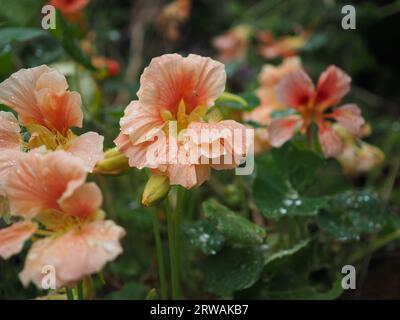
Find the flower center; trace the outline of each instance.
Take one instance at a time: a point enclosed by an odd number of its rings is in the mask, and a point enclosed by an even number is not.
[[[207,106],[200,105],[194,108],[188,115],[186,105],[183,99],[181,99],[176,113],[177,114],[173,115],[170,110],[163,110],[161,113],[161,117],[165,122],[164,131],[168,131],[168,121],[177,121],[177,129],[178,133],[183,130],[186,129],[191,122],[197,122],[202,121],[204,117],[208,110]]]
[[[32,125],[27,125],[27,130],[31,133],[31,137],[28,143],[28,147],[31,149],[39,147],[44,145],[48,149],[53,151],[60,148],[66,149],[75,138],[76,136],[69,129],[65,135],[64,135],[57,131],[52,131],[45,127],[40,125],[34,124],[30,124]]]

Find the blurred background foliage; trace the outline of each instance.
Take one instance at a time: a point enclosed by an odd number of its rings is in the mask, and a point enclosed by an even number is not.
[[[367,141],[381,148],[385,154],[385,163],[370,172],[356,177],[344,177],[336,160],[325,161],[315,154],[302,149],[295,143],[259,156],[256,161],[256,173],[248,177],[235,177],[232,172],[217,172],[210,182],[198,189],[188,191],[184,220],[185,247],[182,253],[184,290],[184,298],[286,298],[321,299],[366,297],[371,298],[400,298],[400,291],[395,289],[400,275],[399,245],[394,242],[399,236],[400,192],[398,174],[400,163],[400,49],[400,0],[352,1],[318,0],[228,0],[224,1],[204,0],[182,1],[190,5],[187,17],[172,18],[167,8],[173,2],[161,0],[92,0],[76,19],[71,19],[57,12],[57,29],[48,31],[41,28],[41,8],[47,1],[31,0],[12,1],[0,0],[0,82],[19,69],[46,64],[54,66],[68,76],[70,87],[82,94],[85,114],[85,130],[94,130],[105,136],[106,147],[111,147],[119,129],[118,121],[129,101],[135,98],[140,74],[153,57],[169,52],[192,53],[215,57],[219,54],[213,46],[213,39],[235,26],[244,25],[254,30],[268,30],[277,38],[305,30],[311,34],[299,53],[306,68],[314,78],[330,64],[338,65],[353,77],[352,91],[347,99],[358,103],[373,130]],[[124,242],[124,254],[105,269],[102,276],[94,276],[97,299],[144,299],[152,288],[158,288],[157,268],[151,210],[161,219],[162,237],[166,239],[165,216],[162,210],[141,208],[139,201],[147,176],[145,171],[132,170],[118,177],[92,176],[104,193],[104,208],[110,217],[129,230]],[[258,53],[256,35],[252,34],[243,60],[227,63],[229,92],[250,93],[258,87],[257,76],[265,63],[278,64],[280,59],[266,59]],[[20,256],[0,263],[0,298],[31,298],[45,294],[32,287],[23,290],[18,278],[24,259]],[[345,264],[356,264],[358,271],[358,290],[342,294],[340,268]],[[341,29],[341,6],[352,3],[357,11],[357,30]],[[288,180],[295,188],[297,197],[286,199],[287,191],[277,192],[275,186],[284,185]],[[286,200],[300,201],[299,208],[284,213],[278,205]]]

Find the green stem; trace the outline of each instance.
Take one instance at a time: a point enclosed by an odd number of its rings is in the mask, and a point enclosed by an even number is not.
[[[83,281],[79,281],[81,282],[78,282],[77,286],[77,290],[78,300],[84,300],[83,283]]]
[[[168,235],[169,245],[170,259],[171,271],[172,293],[172,298],[175,300],[180,298],[179,273],[177,263],[176,237],[175,239],[174,220],[173,211],[169,202],[168,197],[165,202],[166,204],[167,223],[168,227]]]
[[[182,265],[181,261],[182,253],[182,240],[181,242],[182,236],[182,212],[184,208],[185,189],[181,186],[177,186],[176,214],[175,227],[175,237],[177,252],[181,253],[177,257],[177,262],[178,272],[180,276],[182,271],[181,269]]]
[[[84,300],[92,300],[94,295],[92,278],[89,274],[89,276],[86,276],[83,280],[83,288]]]
[[[396,230],[396,231],[385,236],[381,238],[376,239],[371,245],[364,249],[356,252],[355,254],[350,257],[349,262],[354,263],[358,261],[368,254],[373,252],[383,247],[387,244],[399,238],[400,238],[400,230]]]
[[[160,232],[160,228],[157,214],[156,210],[152,210],[153,226],[154,235],[156,244],[157,258],[159,273],[161,296],[163,300],[167,299],[167,292],[166,279],[164,262],[164,258],[163,254],[162,247]]]
[[[314,133],[313,126],[311,125],[309,125],[307,129],[307,132],[308,146],[311,149],[309,150],[315,151]]]
[[[72,289],[67,287],[66,289],[67,299],[70,300],[74,300],[73,290]]]

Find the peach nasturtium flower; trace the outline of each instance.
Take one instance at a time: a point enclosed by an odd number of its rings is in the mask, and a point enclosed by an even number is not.
[[[106,263],[115,259],[123,251],[119,242],[125,233],[124,229],[116,225],[111,220],[104,220],[104,213],[100,208],[102,201],[101,190],[93,183],[85,183],[87,173],[81,161],[63,150],[43,153],[38,149],[25,154],[23,161],[18,161],[14,170],[9,173],[5,185],[5,190],[9,200],[11,217],[21,219],[8,227],[0,230],[0,257],[6,259],[22,250],[24,242],[34,236],[33,244],[28,253],[23,270],[20,274],[20,279],[25,286],[32,282],[40,289],[43,276],[42,271],[43,266],[50,266],[54,267],[56,278],[56,288],[73,285],[83,277],[100,271]]]
[[[211,168],[218,169],[228,169],[237,167],[243,159],[245,151],[243,134],[246,129],[243,125],[232,120],[215,121],[208,119],[207,114],[209,108],[214,105],[214,101],[223,93],[226,80],[224,65],[211,59],[191,54],[185,58],[177,54],[167,54],[160,57],[154,58],[142,74],[140,81],[140,88],[137,94],[138,100],[131,102],[126,109],[124,117],[120,121],[121,131],[115,142],[120,151],[129,158],[129,166],[141,169],[145,167],[152,168],[155,172],[168,176],[171,185],[179,184],[187,188],[198,186],[210,178]],[[230,155],[231,163],[226,162],[223,158]],[[176,130],[172,130],[171,123],[176,124]],[[239,134],[243,139],[235,139]]]
[[[257,36],[259,41],[258,51],[261,56],[268,59],[273,59],[279,57],[288,57],[295,56],[300,49],[306,44],[310,36],[310,32],[304,31],[296,35],[292,36],[286,36],[275,39],[270,31],[260,31]]]
[[[343,150],[336,158],[342,167],[344,174],[351,176],[356,176],[369,171],[380,165],[385,160],[385,156],[382,150],[361,140],[360,137],[352,135],[344,128],[339,124],[335,124],[334,127],[335,131],[340,135],[343,140],[344,146]],[[363,132],[360,136],[365,136],[370,133]],[[361,131],[368,131],[368,129],[364,130],[365,125]]]
[[[192,0],[175,0],[168,3],[162,7],[160,14],[156,17],[155,22],[157,27],[159,31],[165,35],[168,40],[174,42],[178,40],[180,36],[180,32],[179,28],[186,22],[189,17],[191,10],[192,4]]]
[[[0,84],[0,102],[18,113],[19,123],[27,128],[31,136],[29,141],[24,147],[30,149],[44,146],[49,150],[64,150],[81,159],[86,166],[88,171],[92,170],[97,162],[103,158],[103,137],[94,132],[87,132],[77,137],[71,130],[72,127],[82,127],[83,118],[82,103],[79,93],[68,91],[68,84],[64,76],[54,69],[43,65],[29,69],[22,69],[12,75]],[[20,128],[15,120],[8,120],[9,126],[12,124],[14,132]],[[7,130],[7,126],[3,120],[0,124],[0,130]],[[1,154],[2,145],[0,146],[0,158]],[[11,119],[11,115],[6,116]]]
[[[301,60],[297,57],[291,57],[289,58],[285,58],[281,64],[276,66],[271,64],[264,65],[259,75],[258,80],[260,85],[256,92],[256,94],[260,101],[260,105],[251,111],[243,113],[243,120],[254,122],[262,126],[266,126],[270,124],[272,120],[272,112],[286,108],[278,100],[276,96],[276,86],[284,76],[296,71],[302,70]],[[255,128],[254,143],[254,152],[257,154],[263,151],[267,151],[270,147],[268,132],[265,128]]]
[[[50,4],[61,11],[64,15],[70,15],[78,13],[84,9],[89,3],[89,0],[50,0]]]
[[[300,130],[304,135],[314,122],[318,127],[318,135],[322,150],[325,157],[333,157],[339,155],[342,151],[343,147],[343,143],[340,137],[332,127],[332,120],[336,120],[340,124],[353,135],[357,135],[364,122],[361,112],[358,106],[354,104],[347,104],[335,109],[329,111],[333,106],[340,102],[343,97],[349,92],[351,79],[344,71],[332,65],[327,68],[320,76],[318,81],[317,88],[315,88],[309,76],[303,71],[298,71],[285,76],[280,82],[277,87],[277,93],[279,101],[284,105],[294,109],[297,113],[281,118],[273,120],[268,128],[269,137],[271,145],[275,147],[279,147],[292,138],[296,131]]]
[[[245,25],[238,25],[225,33],[214,38],[213,41],[213,46],[219,51],[218,59],[226,63],[234,61],[243,61],[246,57],[247,51],[249,44],[251,33],[252,32],[250,27]]]

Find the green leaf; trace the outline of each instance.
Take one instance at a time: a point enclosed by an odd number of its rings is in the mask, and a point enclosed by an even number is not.
[[[267,259],[264,271],[264,280],[262,288],[262,297],[266,299],[336,299],[342,292],[341,281],[341,276],[337,271],[337,267],[331,264],[332,260],[331,256],[327,254],[328,260],[325,253],[315,254],[319,247],[317,242],[306,239],[285,250],[280,250],[269,255],[267,253]]]
[[[30,40],[47,34],[44,30],[31,28],[24,28],[10,27],[8,28],[4,28],[0,29],[0,49],[4,48],[5,46],[14,42],[22,42]]]
[[[215,254],[222,249],[225,242],[225,238],[216,228],[214,223],[208,220],[200,220],[185,229],[185,233],[187,237],[190,244],[198,248],[200,248],[203,253],[208,254]]]
[[[256,204],[264,215],[268,218],[277,219],[284,216],[294,215],[307,216],[312,216],[317,214],[318,210],[325,202],[325,197],[309,197],[302,194],[305,188],[314,178],[316,170],[320,168],[324,163],[323,159],[313,152],[306,150],[302,150],[289,143],[278,149],[273,149],[267,156],[257,159],[256,163],[257,167],[256,178],[253,184],[253,195]]]
[[[26,0],[12,1],[2,0],[0,4],[0,24],[7,23],[7,25],[20,26],[28,26],[33,19],[42,19],[37,15],[40,14],[41,8],[44,4],[45,1],[37,0]]]
[[[341,283],[342,278],[340,274],[337,274],[334,281],[328,289],[322,289],[317,286],[314,286],[310,283],[308,278],[299,275],[293,282],[287,284],[287,286],[280,285],[278,289],[271,289],[266,291],[265,299],[289,299],[320,300],[332,300],[338,298],[342,294],[343,290]]]
[[[262,255],[259,249],[253,248],[226,248],[218,255],[210,257],[207,261],[202,264],[202,269],[204,273],[204,287],[207,292],[213,293],[225,297],[230,296],[236,291],[242,290],[251,287],[260,277],[264,264]]]
[[[245,218],[235,213],[226,207],[214,200],[210,200],[203,203],[203,208],[205,217],[214,223],[216,229],[225,237],[226,241],[235,244],[245,245],[260,244],[262,243],[266,235],[265,230],[259,226],[251,222]]]
[[[378,232],[386,221],[388,214],[387,206],[384,200],[374,193],[366,191],[350,191],[330,197],[326,204],[318,215],[316,221],[320,227],[335,237],[340,240],[351,240],[358,239],[361,235],[366,234],[374,233]]]
[[[239,95],[247,102],[247,109],[254,109],[254,108],[259,106],[261,102],[260,101],[259,97],[253,92],[246,92]]]

